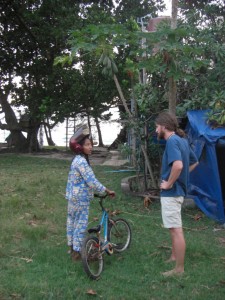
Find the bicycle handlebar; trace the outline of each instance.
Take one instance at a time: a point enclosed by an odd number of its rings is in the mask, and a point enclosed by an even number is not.
[[[102,195],[94,194],[94,197],[99,198],[99,203],[103,211],[104,210],[106,209],[104,208],[102,202],[104,201],[102,200],[109,196],[108,194]]]
[[[109,196],[108,194],[102,195],[94,194],[94,196],[95,198],[104,199]]]

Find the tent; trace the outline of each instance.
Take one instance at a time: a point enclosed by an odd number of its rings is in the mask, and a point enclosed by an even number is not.
[[[225,197],[225,127],[222,127],[213,129],[207,122],[207,115],[210,110],[203,110],[199,111],[190,111],[187,113],[188,121],[186,129],[191,147],[192,147],[199,160],[199,164],[195,170],[190,175],[190,183],[189,196],[194,199],[197,206],[209,217],[220,223],[225,223],[224,205]]]

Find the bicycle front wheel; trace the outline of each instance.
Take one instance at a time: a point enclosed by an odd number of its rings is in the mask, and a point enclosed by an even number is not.
[[[123,219],[119,219],[115,220],[109,220],[109,227],[108,238],[112,245],[114,250],[117,252],[122,252],[128,248],[130,244],[131,240],[131,229],[127,221]]]
[[[100,251],[99,242],[98,238],[94,237],[88,237],[84,240],[83,245],[81,251],[81,256],[84,269],[88,276],[93,279],[98,279],[103,269],[104,262],[102,253]]]

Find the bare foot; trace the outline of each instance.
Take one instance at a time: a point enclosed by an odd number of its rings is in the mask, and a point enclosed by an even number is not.
[[[77,261],[81,260],[81,256],[79,252],[75,251],[74,250],[71,254],[71,257],[73,261]]]
[[[69,246],[69,250],[67,252],[68,254],[72,254],[73,250],[73,246]]]
[[[173,269],[171,270],[163,273],[161,274],[165,277],[176,276],[182,276],[184,272],[184,271],[179,272],[175,269]]]

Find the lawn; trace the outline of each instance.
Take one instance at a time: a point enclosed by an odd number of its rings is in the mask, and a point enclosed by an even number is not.
[[[105,257],[105,267],[101,277],[97,282],[88,278],[84,272],[80,262],[73,263],[67,253],[66,238],[66,201],[64,197],[65,188],[70,162],[65,160],[48,159],[11,154],[0,154],[0,291],[0,299],[27,299],[31,300],[46,299],[94,299],[123,300],[133,299],[137,300],[160,299],[225,299],[225,229],[206,217],[197,209],[184,209],[183,214],[183,222],[187,246],[185,273],[182,277],[165,278],[160,274],[174,266],[165,263],[170,253],[170,241],[168,231],[161,226],[160,203],[156,201],[150,205],[150,209],[146,209],[141,198],[130,197],[122,194],[120,186],[121,179],[130,173],[113,173],[107,172],[116,168],[98,166],[94,167],[97,178],[109,188],[114,189],[117,194],[116,199],[107,201],[106,206],[113,211],[118,210],[122,212],[118,216],[128,219],[132,229],[132,242],[130,248],[123,253]],[[91,205],[90,226],[95,224],[94,219],[100,216],[98,201],[93,201]]]

